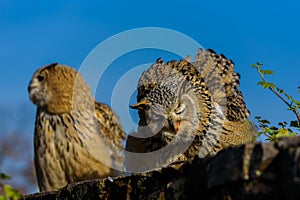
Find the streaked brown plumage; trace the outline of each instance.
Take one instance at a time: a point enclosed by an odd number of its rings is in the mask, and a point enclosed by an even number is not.
[[[229,146],[242,144],[253,141],[256,131],[252,123],[248,121],[249,112],[246,107],[242,93],[238,89],[240,75],[234,71],[234,64],[223,55],[218,55],[212,50],[207,50],[199,49],[193,63],[187,60],[164,62],[160,59],[141,75],[138,85],[138,92],[137,99],[138,103],[130,107],[138,110],[140,119],[138,133],[142,135],[144,131],[148,129],[157,134],[150,138],[137,138],[129,135],[126,144],[126,149],[133,152],[151,152],[167,145],[173,140],[176,135],[191,135],[194,139],[192,143],[183,155],[186,158],[192,158],[196,155],[203,157],[209,154],[213,154]],[[160,130],[153,128],[156,120],[153,120],[153,115],[161,117],[162,123]],[[175,112],[183,104],[185,108],[180,110],[183,112]],[[186,101],[187,98],[196,99],[192,101]],[[171,95],[175,96],[174,100],[169,99]],[[197,107],[197,114],[192,112]],[[175,159],[171,158],[172,162],[176,160],[178,156]],[[164,88],[167,86],[169,92]],[[195,127],[195,121],[195,117],[197,122]]]
[[[119,153],[123,147],[122,142],[125,138],[125,134],[118,118],[108,105],[96,102],[92,95],[88,86],[79,73],[74,69],[67,66],[55,63],[38,69],[34,74],[30,82],[28,89],[31,101],[37,106],[34,141],[35,165],[38,184],[41,191],[46,191],[59,189],[69,183],[90,179],[100,178],[110,176],[117,176],[121,174],[117,169],[123,169],[123,155]]]

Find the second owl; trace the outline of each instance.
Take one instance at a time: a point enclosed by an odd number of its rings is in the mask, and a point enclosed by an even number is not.
[[[138,87],[137,104],[130,106],[134,109],[138,109],[139,116],[140,118],[138,132],[135,136],[128,136],[126,147],[128,151],[139,153],[152,152],[165,147],[171,144],[175,144],[172,148],[175,152],[165,152],[169,156],[165,163],[168,164],[180,159],[192,159],[195,155],[202,157],[213,154],[227,147],[234,145],[238,145],[254,141],[256,131],[252,123],[248,120],[249,112],[246,107],[242,93],[238,89],[240,75],[234,71],[234,65],[232,61],[228,59],[223,55],[218,55],[212,50],[207,50],[199,49],[195,57],[194,63],[187,60],[164,62],[161,58],[147,70],[142,75],[139,80]],[[146,132],[149,136],[149,131],[153,137],[144,137]],[[180,151],[175,150],[179,148]]]

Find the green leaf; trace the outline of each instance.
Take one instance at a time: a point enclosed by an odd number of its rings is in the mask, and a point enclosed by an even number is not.
[[[257,69],[259,67],[255,64],[251,64],[250,66]]]
[[[295,127],[299,128],[299,126],[298,121],[291,121],[290,124],[291,127]]]
[[[271,133],[272,133],[272,130],[270,128],[266,127],[264,128],[264,132]]]
[[[278,130],[278,128],[274,126],[271,126],[270,129],[274,131],[274,130]]]
[[[276,135],[277,138],[285,136],[289,136],[290,135],[288,130],[284,128],[280,128],[282,129],[279,129],[278,133]]]
[[[294,100],[294,103],[298,106],[300,106],[300,101]]]
[[[268,120],[264,119],[265,120],[260,120],[261,123],[266,124],[270,124],[270,122]]]
[[[273,70],[261,70],[259,71],[263,74],[272,75],[273,74]]]
[[[262,82],[258,82],[257,84],[262,86],[264,90],[266,88],[270,88],[274,89],[276,87],[275,84],[274,84],[271,82],[270,82],[260,81]]]
[[[279,122],[278,125],[283,127],[284,128],[287,124],[287,122]]]
[[[276,87],[275,84],[274,84],[270,82],[268,82],[267,85],[268,88],[270,88],[274,89]]]
[[[267,86],[266,87],[266,82],[265,81],[261,81],[256,84],[263,86],[262,87],[264,90]]]
[[[290,95],[288,95],[284,90],[283,94],[291,101],[294,101],[293,97]]]
[[[3,173],[0,173],[0,179],[11,179],[11,177]]]
[[[8,200],[5,196],[1,195],[0,196],[0,200]]]
[[[262,135],[264,133],[260,131],[258,131],[257,134],[258,137]]]
[[[286,92],[282,89],[278,87],[275,89],[280,93],[284,93]]]
[[[263,63],[257,62],[256,65],[260,67],[261,66],[263,66]]]
[[[3,190],[6,196],[10,199],[14,200],[18,200],[22,198],[21,194],[16,190],[14,189],[9,185],[4,185]]]
[[[273,135],[269,137],[266,139],[273,142],[277,142],[279,140],[276,138],[277,137]]]

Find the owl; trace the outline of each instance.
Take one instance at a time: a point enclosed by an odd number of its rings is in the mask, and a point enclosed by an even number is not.
[[[193,63],[188,59],[177,61],[174,60],[166,63],[160,58],[147,70],[141,75],[138,84],[137,104],[130,107],[138,110],[140,120],[138,130],[136,136],[128,136],[125,148],[129,151],[139,153],[152,152],[164,148],[172,144],[172,148],[164,153],[170,157],[161,157],[166,160],[166,164],[171,163],[179,159],[191,159],[195,156],[204,157],[208,155],[212,155],[229,146],[238,145],[254,141],[256,131],[253,125],[248,119],[250,113],[246,107],[242,93],[238,90],[240,75],[234,71],[234,65],[232,61],[228,59],[223,55],[218,55],[212,50],[207,50],[199,49]],[[151,137],[146,137],[143,135],[150,133]]]
[[[56,190],[70,183],[90,179],[101,178],[109,176],[120,176],[123,166],[123,156],[122,152],[125,133],[118,117],[108,105],[95,101],[87,84],[79,73],[74,69],[68,66],[55,63],[40,68],[34,73],[32,78],[28,87],[29,96],[31,100],[37,107],[34,136],[34,157],[35,167],[39,189],[42,191]]]

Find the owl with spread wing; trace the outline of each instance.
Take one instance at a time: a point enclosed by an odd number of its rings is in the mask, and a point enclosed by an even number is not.
[[[137,104],[131,105],[130,107],[138,110],[139,118],[139,125],[137,133],[128,136],[125,148],[129,151],[139,153],[152,152],[164,148],[172,143],[174,146],[167,151],[175,151],[165,153],[170,157],[162,157],[167,165],[178,160],[192,159],[195,156],[204,157],[208,155],[212,155],[227,147],[239,145],[254,141],[256,132],[254,125],[248,119],[250,113],[246,107],[242,93],[238,90],[240,75],[234,69],[234,63],[221,54],[217,54],[212,50],[199,49],[192,63],[189,58],[178,61],[165,62],[159,58],[148,70],[144,71],[139,80],[138,87]],[[145,137],[151,133],[152,137]]]

